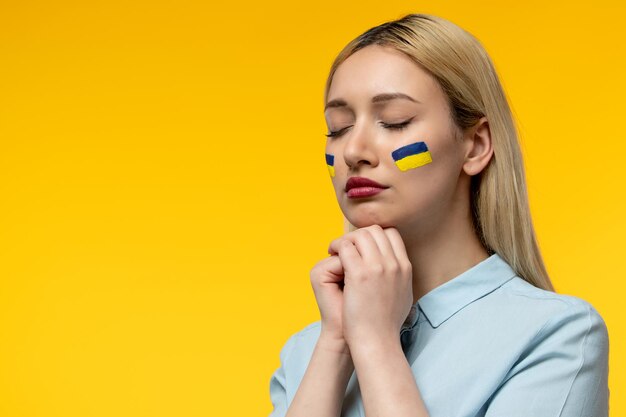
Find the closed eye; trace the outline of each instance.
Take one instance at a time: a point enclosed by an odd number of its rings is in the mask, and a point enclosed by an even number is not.
[[[400,131],[404,129],[409,125],[413,118],[408,120],[400,123],[394,124],[389,124],[382,122],[380,123],[383,127],[391,130]],[[332,131],[325,135],[326,137],[330,138],[342,136],[348,128],[352,127],[350,126],[344,128],[337,131]]]
[[[401,130],[407,127],[407,126],[411,121],[413,119],[410,119],[406,121],[401,123],[395,124],[387,124],[383,122],[380,123],[384,126],[383,127],[393,130]]]

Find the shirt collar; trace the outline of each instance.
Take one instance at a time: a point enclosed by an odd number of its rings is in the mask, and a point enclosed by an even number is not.
[[[459,275],[433,289],[419,299],[417,303],[432,326],[436,328],[454,314],[470,303],[486,295],[517,275],[510,265],[496,253],[495,253]]]

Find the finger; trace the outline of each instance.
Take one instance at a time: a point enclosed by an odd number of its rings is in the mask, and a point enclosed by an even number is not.
[[[383,264],[383,258],[375,239],[370,232],[368,226],[345,234],[342,238],[337,239],[330,245],[334,248],[341,244],[341,239],[348,240],[353,243],[360,255],[364,263],[371,264]]]
[[[396,257],[399,263],[410,263],[410,262],[403,239],[397,229],[393,227],[382,229],[389,239],[389,242],[392,247]]]
[[[384,261],[381,251],[372,233],[370,228],[363,228],[354,234],[355,245],[362,258],[365,265],[383,265]]]
[[[338,255],[340,259],[344,271],[345,277],[344,281],[348,280],[350,275],[357,273],[363,268],[363,261],[360,254],[354,244],[348,239],[344,239],[338,245]]]
[[[382,260],[386,263],[399,263],[393,247],[391,243],[387,234],[381,226],[377,225],[374,225],[367,228],[376,242],[380,252]]]
[[[334,255],[338,254],[338,250],[340,245],[343,240],[347,239],[352,242],[354,243],[355,242],[354,235],[355,231],[350,232],[343,235],[331,241],[328,248],[328,252],[330,255]],[[361,229],[356,229],[359,230]]]
[[[328,274],[324,274],[323,282],[341,282],[344,278],[344,272],[339,256],[333,255],[323,260],[318,264],[318,268],[328,272]]]
[[[355,243],[355,233],[362,229],[358,229],[353,231],[346,233],[345,234],[331,241],[328,248],[328,252],[330,255],[334,255],[338,254],[338,250],[340,245],[341,245],[342,240],[347,239],[354,243]]]
[[[338,254],[338,250],[340,243],[343,240],[347,234],[339,237],[331,241],[328,247],[328,253],[331,255],[336,255]]]

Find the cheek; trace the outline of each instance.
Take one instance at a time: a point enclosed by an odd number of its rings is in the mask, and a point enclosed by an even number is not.
[[[454,176],[451,169],[452,163],[447,149],[442,149],[438,141],[429,141],[431,148],[436,147],[437,162],[432,165],[433,157],[426,141],[418,141],[400,147],[391,152],[392,159],[398,170],[398,178],[406,178],[406,181],[398,181],[397,187],[402,189],[401,193],[406,193],[405,198],[412,199],[424,209],[424,205],[436,205],[435,200],[447,194],[452,186],[450,182],[454,182]],[[425,171],[420,171],[420,167],[425,167]],[[431,144],[437,142],[435,146]]]
[[[397,168],[403,171],[410,170],[421,167],[432,162],[432,156],[426,143],[422,141],[412,143],[398,148],[391,152],[391,156]]]
[[[334,165],[334,156],[335,155],[326,153],[325,155],[327,167],[331,178],[335,176]]]

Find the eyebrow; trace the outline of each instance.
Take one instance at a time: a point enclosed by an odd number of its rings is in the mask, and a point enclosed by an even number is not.
[[[371,99],[372,103],[377,103],[384,102],[396,99],[404,99],[409,100],[416,103],[421,103],[420,101],[413,98],[406,94],[397,92],[399,93],[384,93],[376,95]],[[343,99],[339,98],[338,99],[334,99],[326,103],[324,110],[331,108],[335,108],[344,107],[348,106],[347,102]]]

